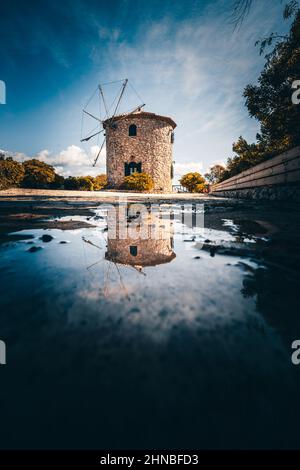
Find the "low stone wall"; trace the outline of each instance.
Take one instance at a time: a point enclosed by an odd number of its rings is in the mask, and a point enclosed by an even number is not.
[[[266,200],[285,200],[300,201],[300,184],[298,187],[292,186],[279,186],[267,187],[248,189],[232,190],[220,191],[211,193],[212,196],[220,197],[233,198],[245,199]]]
[[[283,200],[293,200],[300,201],[300,147],[297,147],[273,158],[257,165],[239,174],[211,187],[211,195],[221,197],[232,197],[250,199]]]

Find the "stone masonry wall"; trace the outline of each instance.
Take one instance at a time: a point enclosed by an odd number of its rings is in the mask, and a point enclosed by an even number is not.
[[[132,115],[116,121],[116,129],[106,127],[107,145],[106,143],[107,154],[106,158],[107,162],[107,171],[108,181],[111,186],[117,188],[123,183],[125,175],[124,172],[124,164],[132,162],[142,163],[142,171],[151,175],[154,182],[154,191],[172,192],[171,170],[172,162],[172,150],[171,135],[173,128],[168,122],[158,118],[139,117]],[[137,125],[137,136],[128,136],[128,129],[131,124]]]
[[[227,190],[215,192],[210,193],[210,195],[218,197],[232,198],[245,199],[266,200],[275,201],[300,201],[300,185],[277,185],[279,186],[274,186],[253,188],[233,190]]]

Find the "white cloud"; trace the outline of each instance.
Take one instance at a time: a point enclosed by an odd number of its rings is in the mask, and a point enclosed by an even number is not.
[[[187,162],[185,163],[175,163],[174,168],[174,184],[177,184],[180,178],[185,174],[191,172],[197,172],[202,174],[203,172],[203,163],[201,162]]]
[[[67,149],[63,150],[57,154],[53,154],[47,150],[39,151],[38,157],[44,162],[54,166],[58,172],[64,176],[69,176],[71,175],[76,176],[88,174],[92,175],[96,175],[104,171],[105,165],[105,149],[102,150],[96,167],[92,166],[95,159],[99,151],[99,146],[95,145],[86,150],[76,145],[71,145],[67,147]]]
[[[183,20],[179,23],[165,17],[159,22],[143,24],[136,42],[125,42],[111,43],[107,50],[108,58],[106,68],[108,76],[129,76],[147,103],[146,110],[172,116],[177,123],[174,157],[177,163],[205,161],[205,167],[209,167],[217,160],[226,161],[232,154],[232,144],[241,134],[252,142],[255,138],[259,123],[249,118],[242,92],[248,83],[255,82],[265,62],[254,45],[256,40],[263,35],[267,36],[272,30],[277,30],[278,18],[282,24],[280,3],[268,4],[268,15],[265,14],[266,6],[263,2],[254,2],[252,10],[241,30],[234,32],[228,18],[231,10],[227,0],[220,0],[215,2],[211,2],[201,16],[195,15],[194,19]],[[103,54],[99,54],[99,62],[103,60]]]
[[[201,10],[201,16],[196,10],[193,18],[173,20],[171,15],[154,22],[144,17],[140,23],[140,30],[129,40],[123,35],[122,28],[107,28],[102,21],[97,22],[97,36],[105,45],[105,50],[97,44],[89,49],[95,68],[91,73],[77,82],[76,88],[71,88],[68,93],[62,94],[61,101],[53,102],[50,109],[40,109],[36,119],[45,122],[45,115],[48,120],[36,136],[35,147],[50,149],[39,152],[40,158],[54,165],[61,174],[89,174],[104,172],[104,152],[96,169],[91,167],[95,151],[90,147],[86,149],[69,143],[80,140],[80,123],[81,103],[88,99],[99,79],[99,70],[101,70],[101,81],[115,80],[121,77],[128,77],[147,104],[146,110],[172,116],[178,125],[175,132],[174,158],[176,162],[175,173],[179,176],[188,171],[199,171],[203,173],[216,162],[224,162],[232,153],[232,144],[240,134],[252,142],[258,129],[257,121],[249,118],[242,94],[245,86],[256,81],[265,61],[254,46],[255,41],[273,31],[282,32],[288,25],[282,21],[282,2],[253,2],[252,10],[241,29],[235,32],[227,19],[232,9],[227,0],[214,0]],[[22,148],[22,138],[25,143],[35,130],[26,126],[26,119],[13,132],[12,147]],[[139,100],[128,86],[121,105],[127,110],[139,104]],[[65,150],[53,152],[54,143]],[[113,98],[120,85],[116,84],[112,94]],[[23,154],[18,154],[20,159],[30,158]]]
[[[88,175],[95,176],[106,171],[105,166],[105,160],[106,156],[105,149],[103,149],[97,163],[96,167],[92,166],[100,148],[97,145],[91,146],[87,151],[78,146],[74,145],[70,145],[66,149],[61,151],[57,155],[47,149],[43,149],[35,155],[30,156],[19,152],[0,151],[8,156],[12,156],[16,160],[22,162],[32,158],[36,158],[50,165],[52,165],[59,174],[65,177],[70,176],[79,176]]]

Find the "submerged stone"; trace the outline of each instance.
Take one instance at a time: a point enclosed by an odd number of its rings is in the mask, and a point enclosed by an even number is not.
[[[31,253],[32,253],[42,250],[42,247],[38,246],[34,246],[30,247],[27,251]]]
[[[46,243],[50,242],[52,241],[54,237],[50,235],[45,234],[41,236],[40,239],[41,240]]]

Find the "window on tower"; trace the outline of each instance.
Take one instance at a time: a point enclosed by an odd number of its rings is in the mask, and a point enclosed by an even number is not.
[[[131,124],[129,127],[129,136],[136,136],[137,134],[137,126],[135,124]]]
[[[133,161],[129,163],[126,162],[124,165],[124,170],[125,176],[129,176],[133,174],[134,173],[141,173],[142,171],[142,164],[141,162],[137,163]]]
[[[130,246],[130,254],[133,256],[137,256],[138,252],[138,250],[137,246]]]

